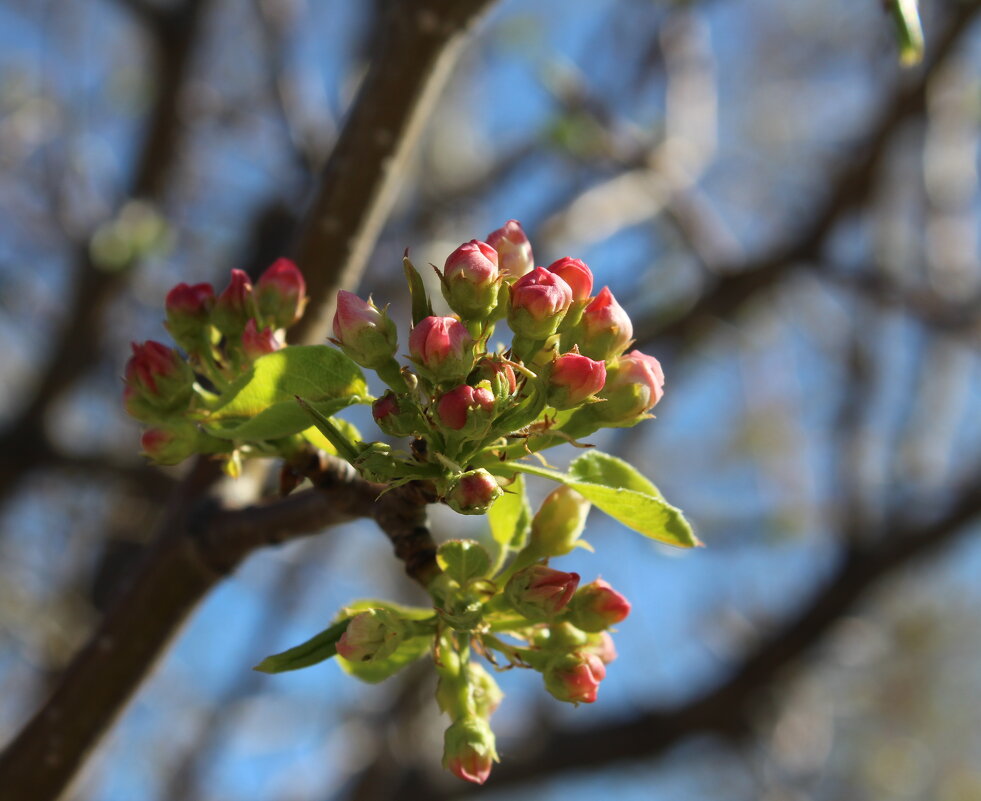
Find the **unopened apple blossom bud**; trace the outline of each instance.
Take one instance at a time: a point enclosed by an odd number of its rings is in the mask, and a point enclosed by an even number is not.
[[[409,339],[410,354],[419,366],[427,373],[429,378],[437,383],[463,379],[472,369],[474,343],[465,326],[454,317],[429,316],[423,319],[412,329]]]
[[[511,397],[517,391],[517,381],[515,372],[511,365],[499,358],[484,358],[478,363],[475,373],[477,380],[487,381],[497,400],[504,400]]]
[[[547,496],[532,521],[529,545],[539,557],[561,556],[571,552],[584,529],[591,503],[575,490],[565,486],[561,486]]]
[[[206,333],[210,315],[215,302],[215,294],[212,286],[207,283],[191,285],[180,283],[171,289],[166,296],[165,305],[166,319],[165,326],[177,344],[190,353],[198,352],[206,343]]]
[[[270,323],[273,328],[287,328],[299,320],[302,315],[307,302],[305,281],[301,272],[293,262],[284,258],[275,261],[258,279],[255,289],[255,299],[258,311],[263,320]]]
[[[389,391],[372,403],[372,415],[377,425],[387,434],[394,437],[403,437],[410,436],[420,428],[421,419],[417,410],[407,398],[401,401],[393,392]]]
[[[585,307],[580,320],[571,335],[583,354],[597,360],[608,360],[619,355],[629,345],[633,338],[633,329],[631,320],[625,311],[617,302],[608,287],[604,287],[596,297]]]
[[[602,662],[607,665],[616,660],[618,656],[612,636],[607,631],[604,631],[590,635],[588,644],[585,649],[597,655]]]
[[[471,689],[474,708],[478,716],[486,720],[490,718],[499,706],[503,698],[503,693],[494,678],[481,664],[474,662],[468,662],[465,669],[467,680]]]
[[[603,388],[606,378],[606,367],[604,361],[596,361],[580,354],[575,348],[572,352],[564,354],[554,360],[548,374],[548,404],[559,410],[570,409],[580,405]]]
[[[141,345],[132,342],[132,355],[125,368],[124,378],[126,385],[124,392],[124,402],[128,411],[139,420],[152,421],[157,416],[180,411],[187,407],[193,393],[194,373],[176,350],[154,341],[149,341]]]
[[[437,403],[437,413],[440,423],[446,428],[456,431],[463,431],[469,428],[465,433],[479,433],[486,430],[490,422],[490,416],[493,412],[495,404],[494,394],[486,386],[474,388],[468,385],[461,385],[441,396]]]
[[[551,264],[547,269],[564,280],[571,288],[574,303],[581,303],[589,299],[593,288],[593,276],[591,270],[582,260],[569,257],[564,257]]]
[[[333,328],[334,340],[351,359],[363,367],[373,368],[389,362],[394,355],[398,347],[396,326],[385,311],[377,308],[371,300],[365,301],[353,293],[341,289],[337,296],[336,311],[333,320]]]
[[[493,311],[497,304],[498,292],[498,253],[492,246],[478,240],[472,240],[456,249],[446,260],[442,277],[442,291],[451,309],[464,319],[478,321],[486,319]]]
[[[569,622],[585,632],[601,632],[619,623],[628,616],[631,608],[629,601],[602,579],[598,579],[578,589],[569,606]]]
[[[505,586],[505,597],[518,612],[530,620],[542,620],[553,617],[565,608],[575,593],[580,578],[578,574],[560,571],[541,565],[534,565],[514,574]]]
[[[252,284],[247,274],[243,270],[232,269],[230,285],[219,295],[212,310],[211,321],[220,332],[228,337],[237,337],[241,335],[249,319],[253,317],[255,313]]]
[[[487,238],[487,243],[497,251],[499,271],[505,281],[512,282],[534,269],[534,262],[531,244],[519,222],[512,219],[503,226],[490,233]]]
[[[247,323],[242,335],[242,346],[247,358],[252,362],[261,356],[280,349],[282,345],[276,337],[272,328],[265,328],[259,329],[255,319],[250,319]]]
[[[485,514],[495,500],[503,494],[502,490],[496,479],[483,468],[462,473],[450,486],[444,499],[448,506],[460,514]]]
[[[393,615],[386,610],[376,609],[369,609],[354,616],[350,621],[347,628],[338,641],[336,647],[337,653],[345,659],[352,662],[367,662],[385,659],[393,654],[403,639],[404,632]]]
[[[555,333],[572,302],[572,291],[568,284],[557,275],[539,267],[515,282],[511,288],[508,315],[508,323],[514,333],[529,340],[542,340]]]
[[[487,721],[475,716],[467,716],[456,721],[445,731],[443,766],[459,778],[477,784],[483,784],[489,776],[494,762],[498,760],[493,733]]]
[[[546,690],[558,700],[574,704],[595,702],[599,685],[606,675],[605,665],[597,655],[589,651],[579,651],[559,655],[550,661],[543,673]]]
[[[612,423],[621,423],[633,421],[653,408],[663,396],[664,376],[659,362],[653,357],[636,350],[629,353],[612,362],[608,369],[606,384],[598,396],[606,402],[597,404],[593,408],[599,419]]]
[[[193,424],[183,421],[177,421],[173,423],[145,430],[141,439],[142,453],[153,462],[163,465],[174,465],[197,453],[216,453],[231,450],[231,443],[208,435]]]

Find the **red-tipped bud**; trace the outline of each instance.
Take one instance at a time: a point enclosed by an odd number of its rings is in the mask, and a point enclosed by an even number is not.
[[[549,664],[543,673],[546,689],[558,700],[575,704],[595,702],[600,682],[605,678],[606,670],[604,663],[596,654],[587,650],[560,655]]]
[[[606,401],[595,406],[595,410],[600,419],[611,423],[629,422],[653,408],[663,396],[664,376],[660,364],[654,357],[644,354],[636,349],[614,361],[609,368],[606,384],[598,396]]]
[[[239,337],[244,330],[248,320],[254,316],[255,310],[253,299],[253,287],[248,275],[242,270],[232,269],[230,285],[217,297],[211,316],[211,322],[225,335],[229,337]]]
[[[157,464],[166,465],[174,465],[197,453],[211,453],[226,449],[231,450],[231,444],[206,435],[190,423],[179,422],[163,427],[147,429],[142,435],[141,442],[143,454]]]
[[[590,297],[593,287],[593,275],[588,266],[581,260],[569,257],[565,257],[552,263],[547,269],[562,278],[571,287],[574,303],[582,303]]]
[[[503,400],[512,396],[517,391],[517,382],[514,370],[507,362],[491,358],[484,358],[477,365],[476,377],[480,381],[486,381],[497,399]]]
[[[495,249],[483,242],[472,240],[456,249],[447,259],[444,266],[442,286],[444,296],[451,308],[463,318],[478,321],[487,318],[496,307],[498,295],[498,255]]]
[[[593,582],[580,588],[570,603],[570,611],[569,622],[586,632],[599,632],[619,623],[628,616],[631,608],[629,601],[602,579],[598,579]]]
[[[519,222],[512,219],[503,226],[490,233],[487,238],[487,243],[497,251],[499,258],[498,264],[500,272],[505,281],[514,281],[534,269],[534,262],[531,244]]]
[[[612,637],[607,630],[591,635],[586,651],[587,650],[597,655],[605,666],[616,660],[618,655]]]
[[[489,415],[493,412],[495,401],[493,393],[485,387],[474,388],[468,385],[461,385],[441,396],[437,404],[437,411],[440,422],[448,429],[459,431],[467,425],[471,411],[483,412],[482,419],[484,429],[489,421]]]
[[[484,514],[503,492],[497,481],[490,473],[483,469],[478,469],[463,473],[451,484],[444,498],[446,504],[455,511],[461,514]]]
[[[397,349],[397,333],[395,325],[384,310],[378,309],[371,300],[365,301],[353,293],[341,289],[337,296],[337,306],[333,322],[334,339],[344,352],[354,361],[364,367],[373,368],[388,362],[394,355]]]
[[[255,298],[259,313],[264,321],[270,323],[273,328],[285,328],[300,320],[307,302],[305,281],[301,272],[292,261],[282,258],[277,260],[259,277],[255,289]]]
[[[410,436],[420,428],[422,420],[417,410],[410,400],[406,398],[401,402],[393,392],[389,391],[372,403],[372,414],[375,421],[381,430],[393,437],[403,437]]]
[[[403,629],[388,611],[377,609],[369,609],[354,616],[350,621],[347,628],[338,641],[336,647],[337,653],[345,659],[352,662],[366,662],[385,659],[395,651],[403,638]]]
[[[489,776],[494,762],[498,760],[495,745],[495,739],[489,725],[485,720],[472,716],[467,716],[456,721],[445,731],[443,764],[445,768],[461,779],[477,784],[483,784]]]
[[[633,336],[632,323],[628,315],[617,302],[608,287],[604,287],[598,295],[584,309],[581,319],[573,331],[572,336],[583,354],[592,358],[605,361],[619,355],[631,343]]]
[[[508,600],[518,612],[531,620],[543,620],[554,616],[565,608],[574,595],[580,579],[579,574],[560,571],[540,565],[534,565],[515,574],[506,585],[505,594]]]
[[[604,362],[593,360],[574,351],[557,357],[552,364],[548,379],[548,402],[555,408],[561,410],[574,408],[602,389],[606,380],[606,367]]]
[[[138,419],[151,422],[160,416],[183,410],[191,398],[194,379],[193,371],[176,350],[154,341],[149,341],[141,345],[132,342],[132,356],[126,364],[124,378],[127,387],[124,391],[124,403],[128,412]]]
[[[557,275],[539,267],[515,282],[511,288],[508,321],[513,332],[517,335],[532,340],[542,340],[555,333],[572,302],[572,291],[568,284]]]
[[[177,285],[167,294],[165,302],[166,321],[165,326],[177,344],[190,353],[196,352],[206,344],[206,331],[211,311],[215,302],[215,292],[209,283],[190,285],[182,283]]]
[[[543,557],[562,556],[572,551],[584,528],[591,504],[580,494],[567,486],[560,486],[546,497],[532,521],[530,543],[536,555]]]
[[[247,323],[242,335],[242,347],[248,359],[253,361],[263,355],[274,352],[283,346],[276,337],[273,329],[269,328],[258,329],[255,319],[250,319]]]
[[[454,317],[429,316],[420,321],[412,330],[409,339],[409,347],[411,355],[418,365],[425,370],[433,381],[444,382],[461,379],[469,373],[473,364],[473,341],[465,326]]]

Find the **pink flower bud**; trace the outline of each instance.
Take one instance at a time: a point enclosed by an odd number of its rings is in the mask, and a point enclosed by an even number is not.
[[[135,416],[139,419],[153,418],[152,412],[164,414],[184,409],[191,398],[194,373],[177,351],[158,342],[149,341],[141,345],[131,343],[133,354],[125,366],[124,380],[127,386],[124,392],[124,403],[127,409],[138,412]],[[140,415],[140,410],[149,414]]]
[[[212,286],[207,283],[192,285],[182,283],[177,285],[167,294],[165,302],[166,319],[165,326],[178,345],[190,353],[196,352],[206,344],[206,331],[211,311],[215,302],[215,295]]]
[[[572,291],[568,284],[556,274],[539,267],[518,279],[511,288],[508,321],[513,332],[517,335],[532,340],[542,340],[555,333],[572,302]]]
[[[484,412],[488,414],[493,412],[495,401],[493,393],[488,389],[482,387],[474,388],[468,385],[461,385],[441,396],[437,404],[437,412],[441,423],[447,428],[454,430],[461,430],[466,426],[471,410]]]
[[[511,365],[503,360],[484,357],[477,365],[476,374],[478,380],[488,382],[496,398],[503,400],[513,395],[517,389],[517,382],[514,370]]]
[[[489,245],[475,239],[456,249],[446,260],[442,277],[443,294],[451,308],[465,319],[480,320],[487,318],[496,306],[498,297],[498,253]]]
[[[505,588],[505,596],[518,612],[531,620],[540,620],[555,616],[565,608],[575,593],[580,577],[577,573],[569,573],[552,569],[541,565],[534,565],[516,573],[509,581]]]
[[[445,503],[455,511],[461,514],[484,514],[497,498],[501,496],[503,492],[495,478],[483,468],[462,473],[451,485],[444,498]]]
[[[232,269],[231,274],[231,283],[218,297],[213,308],[211,321],[223,334],[229,337],[237,337],[242,334],[249,319],[254,316],[253,289],[252,284],[247,274],[243,270]]]
[[[629,422],[653,408],[663,396],[664,376],[660,364],[654,357],[644,354],[636,349],[612,362],[609,369],[607,381],[599,396],[607,402],[595,405],[595,412],[602,420],[615,423]]]
[[[377,425],[387,434],[394,437],[401,437],[410,436],[421,427],[422,420],[417,410],[408,399],[405,399],[405,409],[393,392],[388,391],[372,404],[372,414]]]
[[[477,784],[483,784],[488,777],[494,763],[497,759],[494,736],[487,721],[473,716],[467,716],[455,721],[445,732],[443,764],[445,768],[461,779]]]
[[[337,296],[337,306],[333,321],[334,340],[351,359],[362,366],[372,368],[380,365],[392,359],[397,349],[397,332],[394,323],[383,310],[379,310],[370,299],[366,302],[355,294],[341,289]]]
[[[574,339],[582,353],[592,358],[605,361],[620,354],[631,343],[633,336],[632,322],[627,314],[617,302],[608,287],[604,287],[599,294],[586,306],[581,319],[573,332]]]
[[[276,337],[273,329],[267,327],[259,330],[255,319],[250,319],[247,323],[242,335],[242,347],[248,359],[253,361],[263,355],[274,352],[283,346]]]
[[[569,257],[564,257],[551,264],[547,269],[562,278],[572,288],[573,302],[578,303],[586,301],[591,295],[593,287],[593,276],[588,266],[581,260]]]
[[[487,243],[497,251],[499,258],[498,264],[500,273],[506,281],[513,281],[534,269],[534,262],[531,244],[518,220],[509,220],[504,226],[490,233],[487,238]]]
[[[185,424],[170,427],[150,428],[145,431],[141,438],[142,453],[157,464],[166,465],[175,465],[198,452],[200,434],[192,424]]]
[[[606,378],[606,367],[603,361],[595,361],[581,354],[575,351],[559,356],[552,364],[548,379],[548,403],[559,410],[571,409],[581,404],[603,388]]]
[[[369,609],[354,616],[350,621],[347,628],[338,641],[336,647],[337,653],[345,659],[352,662],[365,662],[384,659],[394,653],[403,638],[402,630],[385,610]]]
[[[604,580],[598,579],[593,582],[580,588],[570,603],[570,614],[569,621],[584,631],[591,632],[603,631],[625,619],[629,614],[631,606],[628,600],[621,594],[616,591]]]
[[[591,636],[587,650],[597,655],[605,666],[616,660],[618,656],[612,636],[607,631],[603,631]]]
[[[259,314],[275,328],[285,328],[290,326],[301,318],[307,301],[305,281],[301,272],[292,261],[282,258],[275,261],[259,278],[255,288],[255,298]]]
[[[546,689],[558,700],[575,704],[595,702],[600,682],[605,678],[606,670],[604,663],[596,654],[588,651],[580,651],[561,655],[548,665],[543,673]]]
[[[420,321],[410,332],[409,343],[410,353],[418,365],[426,370],[433,381],[442,382],[461,379],[469,373],[473,364],[473,341],[465,326],[454,317],[429,316]]]

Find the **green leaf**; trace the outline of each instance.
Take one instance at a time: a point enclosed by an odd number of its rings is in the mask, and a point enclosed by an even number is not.
[[[301,436],[308,442],[317,448],[333,455],[339,455],[333,444],[318,430],[316,426],[311,426],[301,432]],[[351,441],[356,442],[361,441],[362,437],[358,429],[351,422],[337,418],[331,418],[331,422]]]
[[[342,617],[352,617],[359,612],[375,609],[384,609],[392,612],[405,619],[419,621],[434,618],[435,614],[432,607],[420,607],[404,605],[389,601],[376,599],[361,599],[346,605],[338,615]]]
[[[506,487],[504,493],[491,507],[488,513],[488,519],[493,539],[503,547],[519,550],[524,546],[532,520],[532,511],[526,494],[523,476],[517,474],[513,483]]]
[[[497,470],[504,473],[513,470],[550,479],[564,484],[576,490],[605,513],[632,529],[648,537],[667,544],[682,547],[693,547],[701,544],[680,510],[668,504],[661,496],[622,487],[613,487],[578,479],[573,475],[525,464],[512,462],[500,465]]]
[[[569,475],[572,479],[616,488],[620,487],[663,499],[662,495],[655,485],[629,463],[617,457],[598,451],[591,451],[577,458],[570,464]]]
[[[310,426],[311,416],[292,399],[270,406],[252,418],[236,424],[227,420],[215,425],[205,425],[206,430],[214,436],[222,439],[243,440],[264,440],[277,439],[305,431]],[[348,397],[316,402],[311,404],[323,417],[329,417],[344,408],[363,400],[359,397]],[[320,439],[327,441],[321,434]]]
[[[425,318],[433,314],[432,308],[423,279],[408,257],[408,250],[402,260],[410,292],[413,326],[417,325]]]
[[[351,617],[345,617],[317,635],[304,643],[281,653],[269,656],[252,669],[271,674],[300,669],[313,665],[328,659],[336,655],[336,644],[347,628]]]
[[[913,66],[922,60],[924,52],[924,38],[917,0],[891,0],[888,6],[894,21],[897,39],[900,47],[900,59],[903,66]]]
[[[441,545],[437,554],[437,560],[441,568],[453,579],[461,584],[465,584],[472,579],[486,575],[491,566],[490,556],[485,548],[473,539],[460,539],[447,541]]]
[[[222,394],[218,407],[212,411],[206,422],[210,424],[233,421],[242,428],[243,422],[267,414],[251,429],[244,429],[255,438],[255,431],[261,431],[267,439],[299,432],[309,427],[309,419],[296,405],[294,397],[298,395],[327,416],[350,404],[369,400],[367,386],[360,368],[339,350],[326,346],[291,346],[261,357]],[[236,431],[235,438],[242,431],[226,425],[213,432],[217,436],[224,436],[217,431]]]
[[[409,638],[403,641],[392,655],[385,659],[366,662],[351,662],[338,655],[337,662],[346,672],[368,683],[378,683],[388,678],[412,662],[420,658],[430,651],[433,640],[432,635]],[[432,610],[426,610],[431,614]]]

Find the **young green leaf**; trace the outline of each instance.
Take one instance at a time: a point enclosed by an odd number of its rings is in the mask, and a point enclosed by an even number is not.
[[[351,618],[344,618],[329,627],[311,639],[299,645],[281,653],[269,656],[252,669],[271,674],[300,669],[313,665],[328,659],[336,655],[336,644],[347,628]]]
[[[620,487],[663,499],[662,495],[655,485],[628,462],[603,452],[593,450],[573,460],[569,468],[569,474],[572,479],[616,488]]]
[[[210,424],[205,426],[207,432],[221,439],[242,440],[267,440],[280,438],[304,431],[310,426],[311,417],[292,399],[273,404],[250,419],[235,424],[235,420],[226,420],[216,425]],[[320,414],[326,418],[354,403],[362,402],[361,397],[345,397],[315,402],[310,404]]]
[[[361,403],[369,400],[366,383],[359,367],[349,358],[337,349],[326,346],[293,346],[262,356],[222,394],[219,404],[209,415],[209,423],[239,418],[253,418],[275,405],[286,402],[294,405],[294,396],[301,395],[311,404],[341,399],[359,398]]]
[[[447,541],[441,545],[437,554],[437,560],[441,568],[453,579],[461,584],[465,584],[472,579],[486,575],[491,565],[491,559],[486,549],[474,540],[465,539]]]
[[[488,519],[493,539],[503,547],[520,550],[526,541],[532,518],[532,511],[527,498],[523,476],[519,474],[515,476],[514,482],[504,488],[504,493],[491,507],[488,513]]]
[[[424,319],[434,313],[422,278],[408,256],[407,249],[403,259],[404,270],[409,287],[411,300],[412,321],[414,326],[419,324]]]
[[[333,444],[313,425],[302,431],[301,435],[304,439],[315,447],[333,455],[339,455]],[[353,442],[364,440],[358,429],[350,422],[337,418],[331,418],[331,422],[342,432],[347,439]]]

